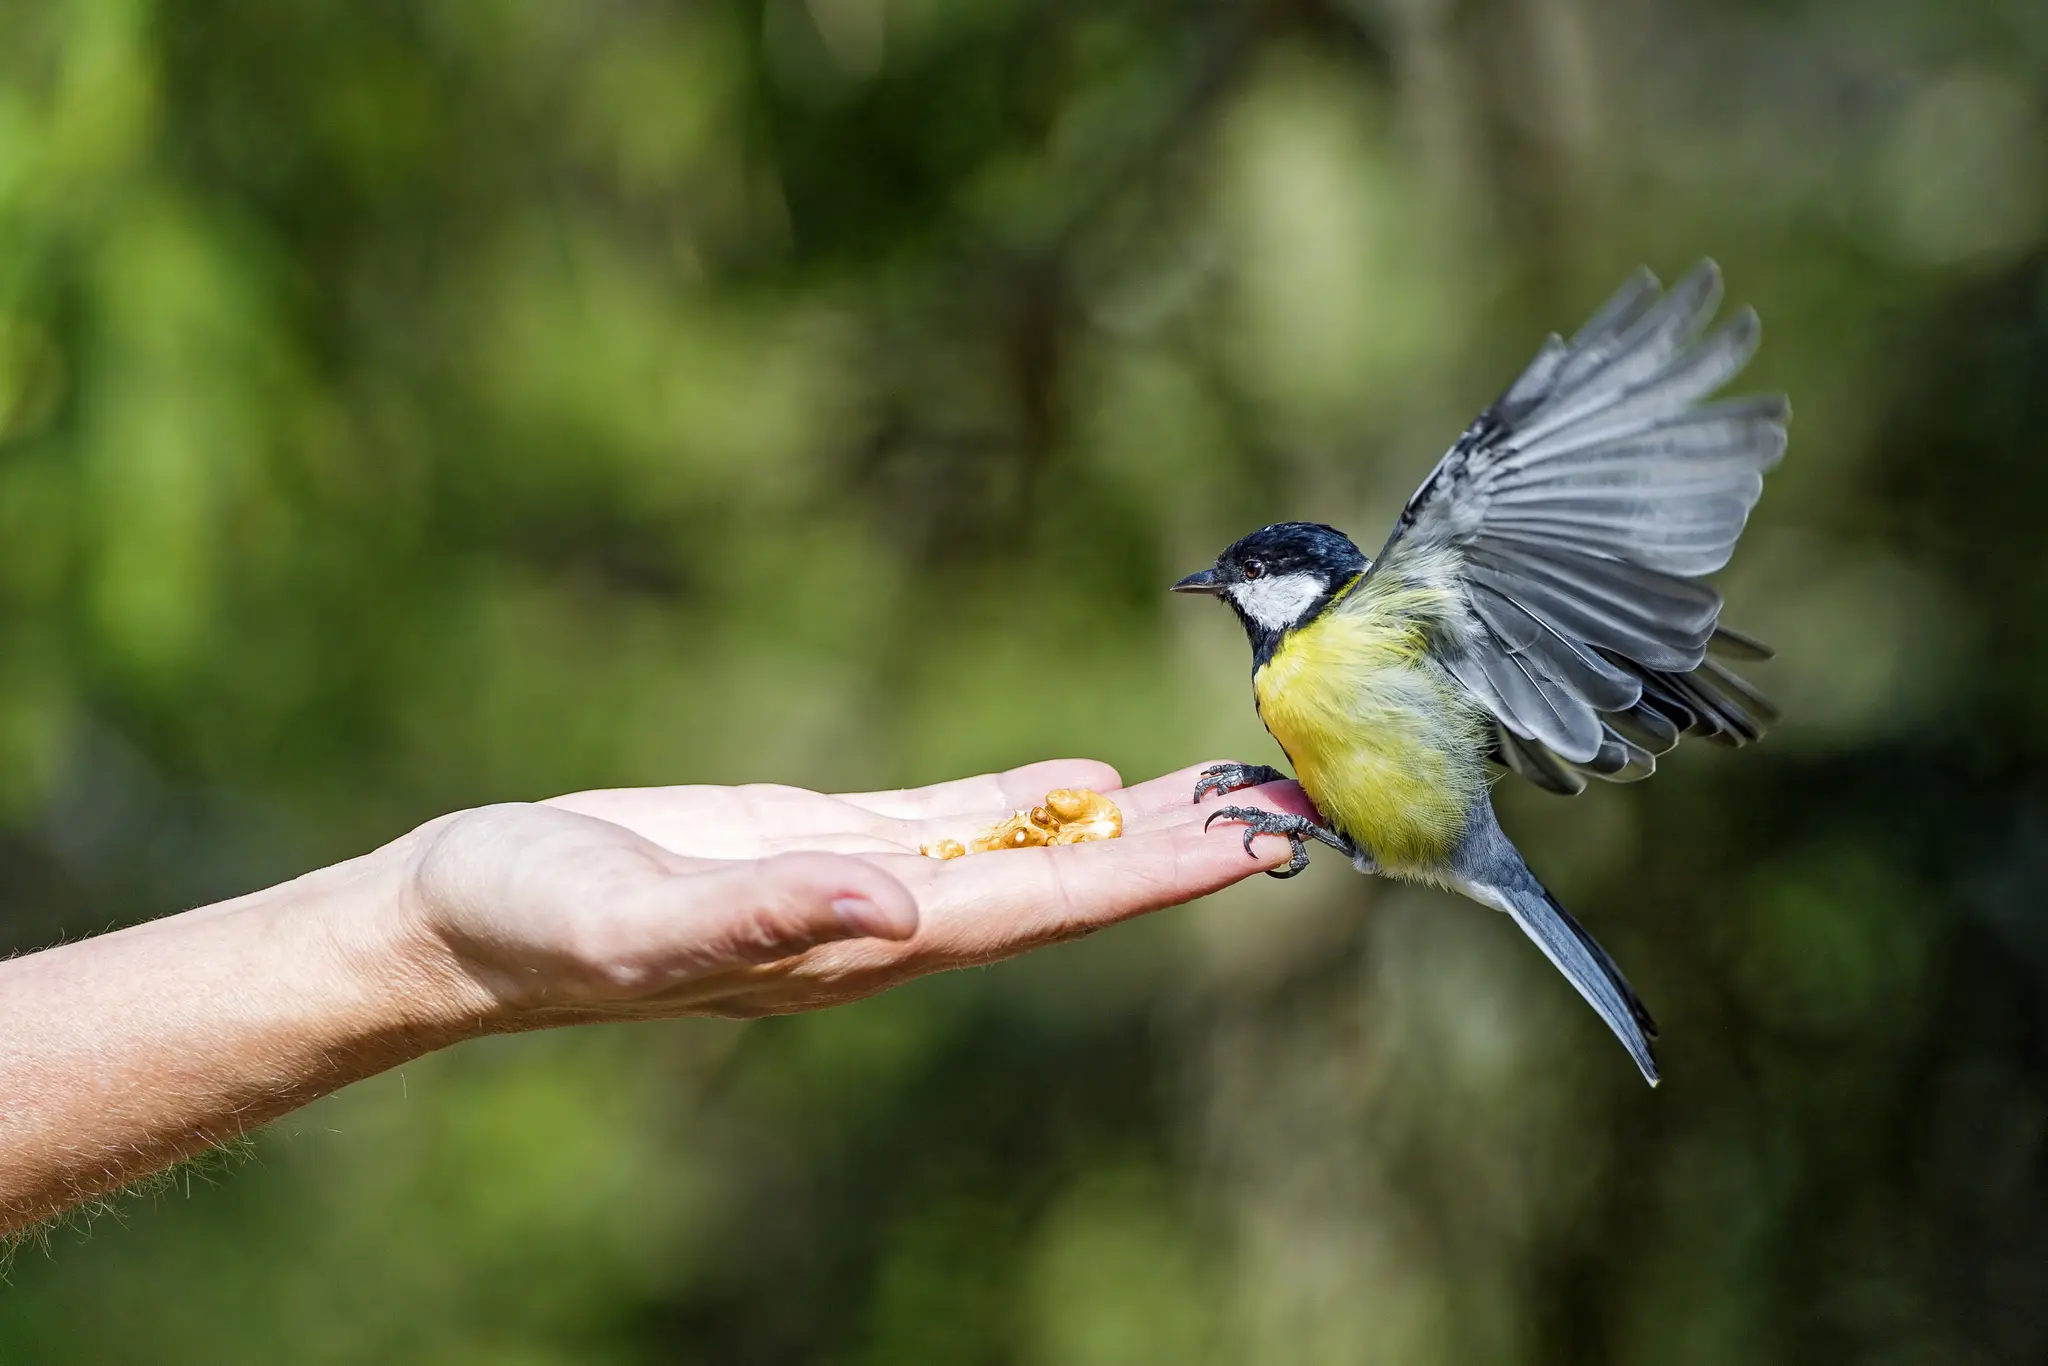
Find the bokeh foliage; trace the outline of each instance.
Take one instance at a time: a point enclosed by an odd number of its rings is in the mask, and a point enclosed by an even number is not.
[[[1569,328],[1639,259],[1671,275],[1710,251],[1767,324],[1751,383],[1795,396],[1794,443],[1725,582],[1733,621],[1784,648],[1765,678],[1792,717],[1760,750],[1678,754],[1651,784],[1562,802],[1503,788],[1506,819],[1543,873],[1615,949],[1666,1025],[1667,1086],[1650,1095],[1580,1003],[1498,917],[1325,867],[1017,963],[806,1019],[623,1029],[472,1044],[353,1088],[262,1135],[255,1164],[20,1258],[0,1296],[0,1360],[28,1362],[1217,1363],[1996,1363],[2048,1354],[2048,855],[2048,557],[2042,541],[2048,401],[2048,9],[2029,1],[1628,6],[1607,0],[795,1],[531,5],[498,0],[0,0],[0,872],[7,939],[25,949],[235,892],[362,849],[446,808],[602,784],[769,779],[867,788],[1082,752],[1142,775],[1223,753],[1264,758],[1234,625],[1160,588],[1263,520],[1312,515],[1373,538],[1440,449],[1552,328]]]

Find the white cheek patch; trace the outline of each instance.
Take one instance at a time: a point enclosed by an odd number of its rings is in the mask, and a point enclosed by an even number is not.
[[[1246,615],[1266,629],[1278,631],[1293,625],[1324,592],[1324,584],[1318,575],[1306,571],[1238,583],[1229,589],[1232,598]]]

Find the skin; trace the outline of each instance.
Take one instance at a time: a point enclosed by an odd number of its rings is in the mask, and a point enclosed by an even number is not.
[[[1187,795],[1202,765],[1127,788],[1106,764],[1061,760],[915,790],[830,796],[788,787],[683,787],[585,792],[540,803],[491,806],[442,817],[369,854],[254,894],[0,964],[0,1229],[11,1233],[236,1136],[346,1084],[467,1038],[555,1026],[694,1015],[752,1018],[849,1002],[936,971],[997,961],[1210,893],[1286,860],[1286,842],[1267,839],[1249,859],[1236,830],[1207,832]],[[1113,796],[1125,814],[1126,836],[1115,841],[936,860],[918,855],[920,843],[973,833],[1057,787],[1090,787]],[[1298,787],[1284,782],[1234,796],[1272,809],[1309,812]]]

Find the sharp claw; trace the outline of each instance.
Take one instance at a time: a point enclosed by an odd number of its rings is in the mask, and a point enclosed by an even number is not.
[[[1340,837],[1315,825],[1303,817],[1263,809],[1231,806],[1216,808],[1205,821],[1203,828],[1206,833],[1219,818],[1244,822],[1243,845],[1248,856],[1256,857],[1253,840],[1260,834],[1280,835],[1288,839],[1291,846],[1290,858],[1284,870],[1268,870],[1270,877],[1292,877],[1304,870],[1310,862],[1306,841],[1312,837],[1321,842],[1348,853],[1352,850]]]
[[[1286,871],[1268,870],[1274,876],[1291,877],[1303,870],[1310,862],[1303,831],[1293,828],[1293,819],[1285,813],[1277,813],[1258,808],[1225,807],[1214,810],[1204,822],[1205,833],[1219,818],[1244,822],[1242,843],[1248,857],[1257,857],[1254,842],[1259,835],[1279,835],[1288,839],[1292,848]]]
[[[1291,851],[1289,860],[1284,869],[1268,870],[1269,876],[1290,879],[1305,871],[1310,862],[1304,841],[1297,835],[1290,835]]]
[[[1277,780],[1284,776],[1270,766],[1247,764],[1232,761],[1210,766],[1202,770],[1194,789],[1193,802],[1198,804],[1203,797],[1211,793],[1226,795],[1239,790]]]
[[[1283,868],[1267,870],[1268,876],[1284,880],[1297,876],[1309,866],[1310,861],[1305,842],[1299,834],[1288,834],[1292,850],[1288,862]]]

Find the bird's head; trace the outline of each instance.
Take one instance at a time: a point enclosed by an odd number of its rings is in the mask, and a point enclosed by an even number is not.
[[[1288,631],[1314,617],[1345,584],[1369,567],[1370,561],[1346,535],[1324,524],[1292,522],[1271,525],[1245,536],[1222,552],[1213,567],[1191,574],[1172,586],[1175,592],[1208,594],[1226,600],[1238,614],[1256,651],[1263,655]]]

